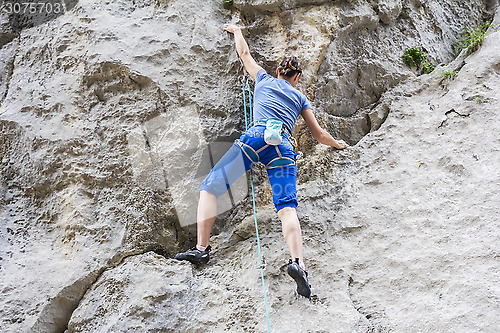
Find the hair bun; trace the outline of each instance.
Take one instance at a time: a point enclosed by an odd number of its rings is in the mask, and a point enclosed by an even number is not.
[[[279,66],[278,65],[279,74],[283,76],[291,77],[296,74],[302,72],[302,69],[300,64],[295,56],[291,56],[289,57],[285,57],[281,62]]]

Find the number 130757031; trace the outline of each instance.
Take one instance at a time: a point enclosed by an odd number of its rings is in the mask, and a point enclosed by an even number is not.
[[[62,13],[64,10],[63,4],[61,0],[50,1],[17,1],[13,0],[9,1],[7,0],[3,0],[0,6],[0,12],[7,14],[19,14],[24,15],[49,14],[53,13],[55,14]]]

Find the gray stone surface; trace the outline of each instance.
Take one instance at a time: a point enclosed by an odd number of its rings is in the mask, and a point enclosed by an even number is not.
[[[208,144],[216,159],[243,129],[240,71],[231,36],[220,29],[226,21],[249,25],[246,35],[256,60],[272,73],[281,56],[294,52],[302,58],[306,69],[299,88],[310,97],[321,125],[357,146],[338,153],[314,141],[301,120],[293,131],[305,156],[299,163],[299,215],[304,235],[305,253],[314,295],[310,301],[296,296],[293,282],[286,274],[287,253],[263,169],[255,169],[259,228],[266,265],[265,274],[272,332],[289,332],[292,328],[302,332],[494,332],[500,326],[499,313],[499,183],[499,100],[500,34],[493,28],[480,51],[453,61],[451,45],[458,39],[462,26],[472,26],[492,15],[499,1],[357,1],[236,1],[231,11],[220,2],[123,0],[115,1],[78,1],[68,12],[36,26],[15,31],[2,16],[0,23],[0,138],[0,326],[4,332],[179,332],[266,331],[251,204],[245,193],[246,178],[241,178],[241,192],[234,202],[225,197],[214,229],[212,261],[204,269],[163,258],[194,244],[192,227],[199,181],[210,167]],[[400,61],[405,47],[424,46],[432,60],[442,64],[431,74],[418,77]],[[443,71],[458,71],[454,80],[442,80]]]
[[[389,24],[397,19],[401,13],[402,9],[402,1],[400,0],[388,0],[384,1],[379,1],[379,5],[378,8],[379,12],[379,16],[383,23],[388,24]]]
[[[330,123],[338,123],[337,116],[346,117],[344,127],[332,126],[336,133],[347,132],[345,136],[355,142],[369,131],[377,129],[385,118],[386,113],[381,116],[367,117],[380,101],[384,91],[415,75],[401,60],[402,52],[409,47],[422,47],[428,54],[428,59],[437,64],[450,62],[453,58],[452,46],[464,25],[476,26],[482,20],[486,5],[481,1],[456,2],[450,1],[415,2],[381,1],[377,4],[364,1],[347,6],[339,15],[339,29],[334,30],[332,40],[327,49],[317,75],[317,82],[315,86],[315,108],[325,113]]]
[[[73,314],[71,322],[68,327],[68,332],[79,332],[100,331],[105,332],[148,331],[177,332],[188,331],[189,326],[188,319],[193,321],[196,303],[191,301],[195,297],[197,287],[192,275],[192,269],[189,265],[149,252],[145,254],[126,258],[122,264],[116,268],[104,272],[81,301],[77,309]]]

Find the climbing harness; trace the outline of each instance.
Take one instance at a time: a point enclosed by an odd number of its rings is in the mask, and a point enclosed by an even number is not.
[[[250,170],[252,198],[253,209],[258,251],[259,260],[259,264],[263,289],[266,314],[267,320],[268,332],[271,333],[269,313],[267,300],[265,283],[263,271],[265,267],[263,263],[261,251],[260,240],[258,230],[257,218],[256,211],[255,194],[253,178],[253,172],[254,171]],[[245,125],[247,130],[249,128],[249,124],[247,120],[247,106],[246,101],[245,90],[248,89],[248,95],[250,115],[250,125],[252,122],[252,97],[251,90],[250,86],[248,82],[248,75],[246,71],[243,63],[239,57],[240,62],[243,67],[244,78],[243,79],[243,99],[244,109]],[[243,149],[248,158],[248,153],[255,152],[255,157],[259,160],[258,154],[251,146],[243,145],[251,149],[247,150]],[[252,161],[255,159],[249,157]]]
[[[254,163],[259,163],[260,161],[259,153],[270,146],[269,143],[257,150],[250,146],[236,139],[236,144],[240,147],[242,151],[248,159]],[[265,164],[265,168],[268,169],[287,166],[295,164],[295,161],[291,158],[282,155],[282,154],[278,147],[273,145],[274,148],[279,156]]]

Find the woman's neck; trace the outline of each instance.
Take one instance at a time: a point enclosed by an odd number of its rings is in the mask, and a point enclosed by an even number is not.
[[[293,81],[293,77],[289,77],[280,75],[279,74],[277,78],[280,79],[288,81],[292,86],[294,86]]]

